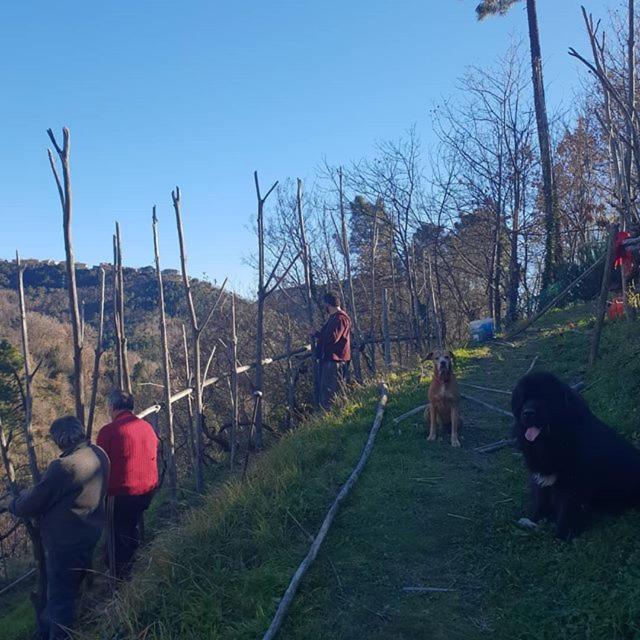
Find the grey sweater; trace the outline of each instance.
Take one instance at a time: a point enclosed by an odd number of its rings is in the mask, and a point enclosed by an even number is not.
[[[23,491],[14,501],[9,510],[16,516],[37,519],[40,528],[43,544],[46,549],[96,545],[100,537],[105,522],[105,497],[107,488],[109,469],[109,461],[104,451],[95,445],[84,443],[64,452],[48,466],[40,482],[31,489]]]

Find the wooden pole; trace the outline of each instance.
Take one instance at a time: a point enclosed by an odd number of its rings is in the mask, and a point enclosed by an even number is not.
[[[91,441],[95,415],[95,412],[100,375],[100,364],[102,356],[104,352],[104,320],[105,300],[106,276],[104,268],[100,268],[100,292],[98,333],[94,355],[94,363],[92,381],[92,387],[87,425],[87,440]]]
[[[342,487],[326,515],[320,528],[312,543],[307,555],[296,571],[279,604],[274,617],[262,640],[273,640],[276,636],[288,611],[303,578],[317,556],[321,546],[337,514],[341,504],[350,492],[358,479],[373,449],[374,443],[382,423],[384,412],[388,399],[388,388],[383,384],[380,388],[380,396],[374,421],[359,461],[346,482]]]
[[[189,422],[188,421],[187,438],[189,445],[191,460],[194,469],[195,469],[196,449],[193,426],[194,422],[193,401],[193,395],[189,394],[187,397],[187,407]],[[186,328],[184,324],[182,325],[183,350],[185,363],[184,378],[185,388],[190,388],[193,384],[192,380],[187,339]]]
[[[121,330],[119,316],[119,300],[118,265],[118,253],[116,235],[112,235],[113,247],[113,292],[112,296],[113,310],[114,346],[115,359],[116,361],[116,375],[117,385],[120,389],[124,389],[124,383],[121,348],[122,344],[121,339]]]
[[[237,346],[238,342],[237,338],[236,315],[235,294],[231,293],[231,351],[230,355],[231,363],[231,385],[232,407],[232,416],[230,432],[230,467],[233,469],[235,461],[237,438],[239,407],[238,389],[237,354]]]
[[[340,215],[340,234],[345,271],[347,282],[347,289],[353,327],[353,338],[352,353],[355,379],[359,383],[363,382],[360,357],[360,345],[362,341],[362,337],[355,300],[355,296],[351,265],[350,249],[348,236],[346,214],[344,204],[344,179],[342,166],[338,170],[339,207]]]
[[[181,213],[181,198],[180,191],[177,187],[172,193],[172,198],[176,219],[180,251],[182,277],[189,313],[189,318],[191,326],[192,352],[194,363],[193,369],[196,411],[193,425],[195,448],[194,471],[196,492],[201,493],[204,487],[203,464],[204,449],[203,430],[203,415],[204,411],[203,402],[201,358],[200,332],[187,269],[187,260]]]
[[[155,205],[152,214],[152,222],[155,264],[158,289],[159,325],[161,338],[162,352],[162,365],[164,396],[165,426],[165,434],[163,451],[168,470],[170,503],[172,514],[176,518],[178,509],[177,500],[178,485],[175,452],[175,445],[173,411],[171,400],[171,377],[169,351],[169,344],[167,332],[163,281],[161,272],[159,251],[158,230],[158,224]]]
[[[33,400],[32,386],[34,374],[31,363],[24,291],[24,281],[23,276],[24,270],[20,262],[19,254],[16,251],[16,263],[18,274],[18,287],[22,350],[24,373],[24,415],[23,430],[27,451],[30,471],[34,484],[40,481],[40,472],[38,466],[34,443],[32,422]]]
[[[121,237],[119,224],[116,221],[116,233],[117,265],[116,274],[118,285],[117,289],[118,291],[118,312],[120,347],[121,360],[123,384],[123,389],[128,393],[132,393],[132,390],[128,360],[128,344],[126,336],[124,312],[125,312],[123,262]]]
[[[276,189],[278,182],[274,183],[263,197],[261,193],[257,171],[254,171],[254,179],[257,201],[258,269],[257,314],[256,325],[256,366],[254,383],[255,389],[261,390],[263,386],[263,367],[262,362],[264,355],[264,324],[265,304],[270,292],[268,289],[269,283],[274,276],[283,254],[284,249],[268,279],[265,275],[265,243],[264,220],[264,206],[270,194]],[[255,426],[255,444],[258,449],[262,448],[263,440],[262,428],[263,420],[262,405],[258,402]]]
[[[74,360],[74,376],[73,381],[76,415],[81,422],[85,423],[84,381],[83,350],[80,313],[77,290],[75,268],[75,261],[72,238],[72,197],[70,167],[70,132],[66,126],[63,130],[63,144],[60,148],[51,128],[47,132],[61,162],[63,176],[60,180],[52,152],[48,148],[48,157],[58,190],[63,214],[63,225],[66,260],[67,283],[73,338]]]
[[[384,346],[384,358],[385,366],[388,371],[391,367],[391,342],[389,324],[387,289],[383,287],[382,294],[382,309]]]
[[[610,224],[607,243],[607,250],[602,281],[595,314],[595,323],[590,347],[589,360],[589,366],[592,367],[595,363],[598,353],[603,325],[606,313],[607,301],[611,279],[611,275],[615,258],[615,241],[619,228],[619,224]]]

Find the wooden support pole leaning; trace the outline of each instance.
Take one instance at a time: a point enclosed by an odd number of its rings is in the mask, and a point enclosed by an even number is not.
[[[606,306],[611,278],[611,273],[615,259],[615,241],[618,231],[618,224],[611,224],[609,230],[607,251],[602,282],[597,304],[595,316],[595,324],[590,347],[589,360],[589,366],[593,366],[597,358],[602,331],[606,310]]]
[[[346,482],[341,489],[326,515],[320,529],[315,537],[307,555],[296,571],[279,604],[274,617],[262,640],[273,640],[278,632],[304,576],[315,559],[341,504],[354,486],[372,452],[376,437],[381,426],[388,397],[388,389],[384,383],[380,388],[380,396],[374,421],[359,461]]]
[[[507,339],[512,339],[522,333],[557,304],[571,289],[582,281],[596,269],[598,268],[605,259],[605,255],[603,255],[579,276],[575,279],[541,310],[525,323],[507,335]]]

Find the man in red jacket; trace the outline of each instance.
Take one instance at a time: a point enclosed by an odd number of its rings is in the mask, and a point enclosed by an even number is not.
[[[101,429],[96,442],[108,455],[111,465],[108,489],[108,510],[112,512],[112,539],[116,578],[125,579],[129,577],[132,565],[133,557],[140,543],[139,521],[142,514],[149,506],[158,483],[158,438],[152,426],[134,415],[134,396],[122,390],[116,389],[108,395],[108,405],[112,421]]]
[[[323,298],[324,308],[329,317],[319,332],[315,334],[317,340],[316,357],[320,366],[320,391],[319,396],[320,406],[326,410],[330,408],[337,393],[346,381],[351,354],[350,338],[351,330],[351,320],[345,311],[341,310],[341,303],[339,295],[333,291],[328,291]]]

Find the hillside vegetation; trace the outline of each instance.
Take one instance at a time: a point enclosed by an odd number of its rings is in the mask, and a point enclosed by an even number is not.
[[[516,521],[522,515],[526,480],[521,458],[508,448],[491,454],[473,453],[474,446],[498,440],[508,433],[510,419],[464,400],[463,449],[453,450],[447,442],[427,443],[422,417],[406,421],[395,434],[391,419],[425,401],[427,378],[420,372],[391,378],[391,400],[373,455],[358,485],[343,508],[314,567],[305,580],[280,637],[290,639],[394,638],[403,639],[547,638],[614,639],[639,635],[640,605],[637,598],[640,514],[600,519],[593,528],[569,545],[555,539],[549,530],[532,533],[517,528]],[[159,535],[142,561],[133,583],[103,610],[92,612],[87,638],[255,639],[265,631],[279,599],[337,490],[355,464],[373,418],[376,398],[374,389],[363,390],[339,411],[308,423],[262,456],[245,484],[233,480],[208,495],[183,526]],[[531,329],[513,346],[502,344],[458,352],[458,373],[463,381],[509,389],[537,355],[539,368],[550,369],[569,381],[585,380],[585,394],[595,412],[639,443],[638,361],[640,341],[637,328],[620,322],[606,327],[600,363],[586,374],[586,359],[590,318],[579,309],[553,315],[538,329]],[[470,394],[507,409],[508,398],[469,390]],[[406,593],[406,586],[440,587],[452,591],[429,594]]]

